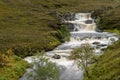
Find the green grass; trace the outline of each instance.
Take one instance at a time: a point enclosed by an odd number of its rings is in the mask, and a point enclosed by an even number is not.
[[[5,67],[1,68],[0,69],[0,80],[17,80],[22,76],[25,71],[27,66],[28,66],[27,62],[24,61],[20,58],[16,56],[12,56],[10,60],[11,60],[11,64],[10,62],[9,65]]]
[[[108,10],[104,10],[104,12],[105,13],[101,14],[101,18],[102,20],[100,22],[98,27],[103,30],[112,30],[116,29],[120,31],[120,27],[118,26],[120,26],[119,22],[120,18],[120,3],[119,6],[115,8]],[[113,32],[114,32],[114,31],[113,30]]]
[[[100,56],[100,59],[99,57],[98,62],[91,66],[90,67],[89,71],[90,75],[90,79],[86,79],[86,76],[84,80],[120,80],[120,67],[119,69],[120,63],[120,48],[119,44],[120,46],[120,41],[116,42],[115,44],[108,47],[102,56]]]
[[[56,15],[56,12],[62,13],[69,12],[88,12],[94,10],[101,9],[102,7],[103,6],[108,7],[106,6],[111,6],[113,7],[116,3],[115,1],[103,0],[91,0],[87,1],[83,0],[50,0],[52,1],[44,0],[11,0],[1,0],[0,3],[0,49],[6,49],[20,45],[21,46],[26,46],[26,45],[32,48],[37,47],[35,48],[39,48],[39,50],[43,49],[50,50],[56,46],[60,43],[57,37],[52,35],[52,34],[56,34],[59,26],[58,24],[59,24],[58,20],[55,15]],[[52,48],[48,47],[49,46],[45,44],[50,44],[48,43],[53,42],[57,43],[51,46]]]

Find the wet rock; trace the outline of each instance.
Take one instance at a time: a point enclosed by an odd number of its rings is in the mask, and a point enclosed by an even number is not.
[[[70,23],[66,23],[67,26],[70,31],[73,31],[74,29],[74,24]]]
[[[107,46],[107,44],[98,44],[98,46],[102,47]]]
[[[100,44],[100,42],[93,42],[92,44],[96,45]]]
[[[68,21],[73,20],[74,20],[74,18],[75,14],[73,13],[67,13],[65,14],[64,14],[63,18]]]
[[[56,54],[54,54],[53,58],[56,59],[60,59],[62,57],[60,55]]]
[[[100,46],[96,46],[96,49],[100,49]]]
[[[115,42],[115,39],[113,38],[109,39],[113,42]]]
[[[86,20],[85,23],[88,24],[92,24],[93,22],[93,20]]]
[[[101,51],[105,51],[105,48],[102,48]]]

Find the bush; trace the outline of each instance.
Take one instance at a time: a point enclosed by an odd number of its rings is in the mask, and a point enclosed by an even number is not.
[[[18,80],[24,73],[28,65],[26,62],[19,58],[18,60],[17,58],[19,57],[13,56],[11,56],[9,61],[10,65],[11,66],[6,66],[0,67],[0,80]]]
[[[12,49],[14,53],[14,54],[22,58],[26,57],[27,56],[31,56],[36,53],[39,49],[34,49],[36,48],[33,49],[28,46],[16,46]]]
[[[32,79],[37,80],[59,80],[59,70],[57,66],[53,63],[49,61],[47,60],[49,59],[47,59],[42,56],[37,56],[33,61],[33,65],[34,65],[33,69],[27,74],[27,79],[30,80],[34,80]]]
[[[66,26],[65,25],[61,25],[61,26],[58,32],[59,32],[58,36],[61,41],[62,42],[69,41],[70,37],[70,32]]]

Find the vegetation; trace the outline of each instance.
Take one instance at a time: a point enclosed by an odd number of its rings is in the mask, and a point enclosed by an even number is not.
[[[70,32],[67,27],[68,26],[62,25],[59,30],[59,32],[58,30],[59,34],[58,38],[59,36],[61,40],[60,41],[62,42],[69,41],[70,36]]]
[[[97,19],[98,17],[100,19],[98,23],[98,26],[101,30],[106,31],[106,30],[109,31],[113,31],[114,33],[114,30],[119,30],[116,32],[120,31],[120,26],[119,28],[120,24],[119,23],[120,17],[119,13],[120,15],[120,3],[119,3],[117,4],[116,5],[116,6],[110,8],[109,6],[109,8],[105,8],[105,6],[102,10],[101,8],[101,11],[96,10],[96,12],[98,15]]]
[[[120,62],[120,48],[119,44],[120,46],[120,41],[119,41],[114,44],[108,47],[105,51],[103,55],[98,58],[98,62],[91,66],[89,68],[90,72],[89,70],[90,78],[88,79],[85,78],[84,80],[120,80],[120,68],[119,70]]]
[[[13,57],[10,57],[9,61],[10,63],[3,67],[0,67],[0,80],[18,80],[23,74],[28,66],[27,62],[24,61],[20,58],[16,56],[11,56]],[[3,65],[2,64],[2,66],[3,66]]]
[[[37,50],[39,51],[44,49],[46,50],[50,50],[60,44],[59,40],[53,35],[55,35],[59,32],[57,32],[60,27],[59,19],[56,17],[61,16],[62,16],[62,13],[71,12],[87,12],[95,10],[100,9],[104,6],[107,7],[112,7],[116,4],[118,4],[114,1],[104,0],[92,0],[88,1],[82,0],[51,0],[53,1],[43,0],[21,0],[0,0],[0,37],[0,50],[11,48],[16,48],[16,46],[20,46],[18,47],[22,49],[25,47],[29,48],[33,50]],[[53,43],[52,44],[52,45],[49,44]],[[48,44],[50,45],[45,45]],[[54,46],[53,44],[54,42]],[[21,51],[20,53],[22,53]],[[97,4],[94,4],[95,3]]]
[[[34,65],[33,69],[29,72],[28,72],[27,76],[28,78],[26,79],[30,80],[34,80],[32,79],[37,80],[59,80],[59,70],[57,66],[53,63],[49,61],[47,61],[49,60],[44,57],[43,56],[43,55],[38,55],[37,57],[37,61],[35,58],[33,61],[33,65]],[[43,52],[41,53],[43,54]]]
[[[85,44],[81,45],[81,47],[76,49],[72,51],[72,55],[70,57],[75,60],[75,61],[80,69],[82,68],[85,72],[87,78],[88,77],[89,79],[88,65],[91,63],[95,62],[96,58],[94,53],[93,50],[89,44]]]
[[[51,50],[65,40],[68,40],[68,34],[64,32],[64,30],[60,32],[61,28],[60,29],[61,25],[59,18],[60,20],[62,18],[64,13],[73,12],[94,12],[95,17],[96,16],[100,15],[100,19],[99,24],[100,22],[99,28],[105,30],[109,30],[116,29],[120,31],[119,23],[120,17],[119,12],[120,14],[120,3],[116,0],[49,0],[0,0],[0,70],[0,80],[18,80],[18,79],[24,71],[24,70],[19,74],[17,74],[16,71],[19,73],[21,69],[25,69],[26,66],[21,66],[27,64],[22,61],[22,59],[18,59],[21,61],[16,61],[15,55],[19,56],[18,58],[22,57],[22,58],[27,56],[34,55],[37,51],[46,50]],[[15,66],[19,66],[19,67],[18,71],[14,69]],[[1,73],[5,73],[4,75]],[[66,38],[64,37],[67,36]]]
[[[116,29],[112,29],[114,30],[104,30],[105,32],[109,32],[114,33],[118,35],[120,35],[120,30]]]
[[[33,51],[49,50],[53,49],[55,47],[60,44],[60,41],[64,41],[58,38],[63,38],[63,36],[55,37],[59,34],[58,30],[59,31],[61,23],[60,23],[58,18],[61,18],[63,15],[63,13],[70,12],[90,12],[95,10],[104,9],[103,7],[105,7],[105,9],[109,7],[117,7],[116,4],[118,5],[118,2],[113,0],[109,1],[110,0],[92,0],[88,1],[82,0],[54,0],[50,1],[46,0],[24,0],[0,0],[0,37],[0,51],[4,51],[10,49],[8,48],[12,48],[18,56],[24,57],[25,56],[31,55],[35,52]]]

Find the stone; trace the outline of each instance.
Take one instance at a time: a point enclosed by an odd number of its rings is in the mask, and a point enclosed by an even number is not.
[[[93,42],[92,44],[96,45],[100,44],[100,42]]]
[[[56,59],[60,59],[62,57],[60,55],[56,54],[54,54],[53,58]]]

